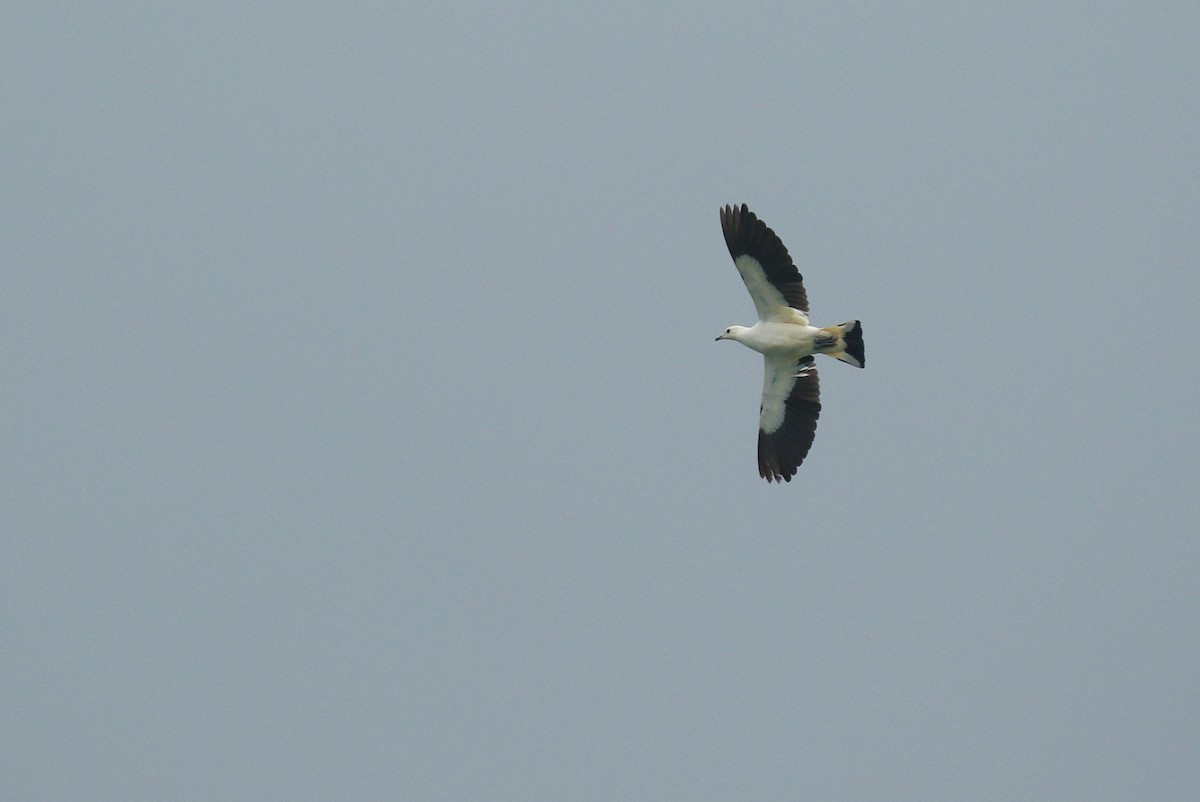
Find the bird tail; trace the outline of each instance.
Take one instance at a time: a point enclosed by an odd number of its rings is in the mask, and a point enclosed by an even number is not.
[[[848,364],[861,368],[865,367],[865,356],[861,322],[855,320],[836,326],[827,327],[826,331],[830,332],[836,339],[836,345],[827,352],[831,356]]]

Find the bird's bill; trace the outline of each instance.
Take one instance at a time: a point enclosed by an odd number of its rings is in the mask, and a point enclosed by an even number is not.
[[[715,341],[719,341],[725,339],[727,334],[723,333],[716,338],[715,337]]]

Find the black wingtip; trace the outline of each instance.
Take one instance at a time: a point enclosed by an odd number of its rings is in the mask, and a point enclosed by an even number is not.
[[[807,456],[812,446],[822,405],[814,398],[793,397],[787,401],[788,409],[783,425],[771,434],[759,429],[758,446],[758,461],[760,476],[770,482],[790,482]]]
[[[766,228],[765,224],[760,221],[754,213],[749,210],[747,204],[738,205],[726,205],[720,212],[720,218],[724,236],[731,255],[735,259],[742,254],[749,252],[754,243],[762,239],[762,235],[757,231],[758,227]]]

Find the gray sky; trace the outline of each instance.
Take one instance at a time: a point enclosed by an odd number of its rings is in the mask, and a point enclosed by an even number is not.
[[[23,4],[0,13],[0,224],[5,291],[0,296],[3,661],[0,670],[0,775],[12,799],[837,800],[1185,799],[1200,795],[1199,281],[1200,223],[1200,5],[1189,3],[566,4]],[[821,361],[824,411],[814,448],[791,485],[767,486],[754,458],[761,358],[715,335],[755,314],[722,243],[717,209],[744,201],[780,234],[801,267],[818,324],[863,319],[868,369]]]

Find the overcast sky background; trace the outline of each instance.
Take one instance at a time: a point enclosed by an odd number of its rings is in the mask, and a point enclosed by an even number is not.
[[[1181,3],[713,3],[15,4],[0,12],[0,428],[3,655],[0,664],[0,771],[7,798],[536,800],[1179,799],[1200,797],[1200,322],[1200,46],[1200,4]],[[755,316],[719,233],[718,207],[744,201],[781,235],[802,270],[818,324],[863,319],[868,369],[821,361],[824,410],[814,448],[793,483],[771,486],[757,476],[755,452],[761,357],[715,335]]]

